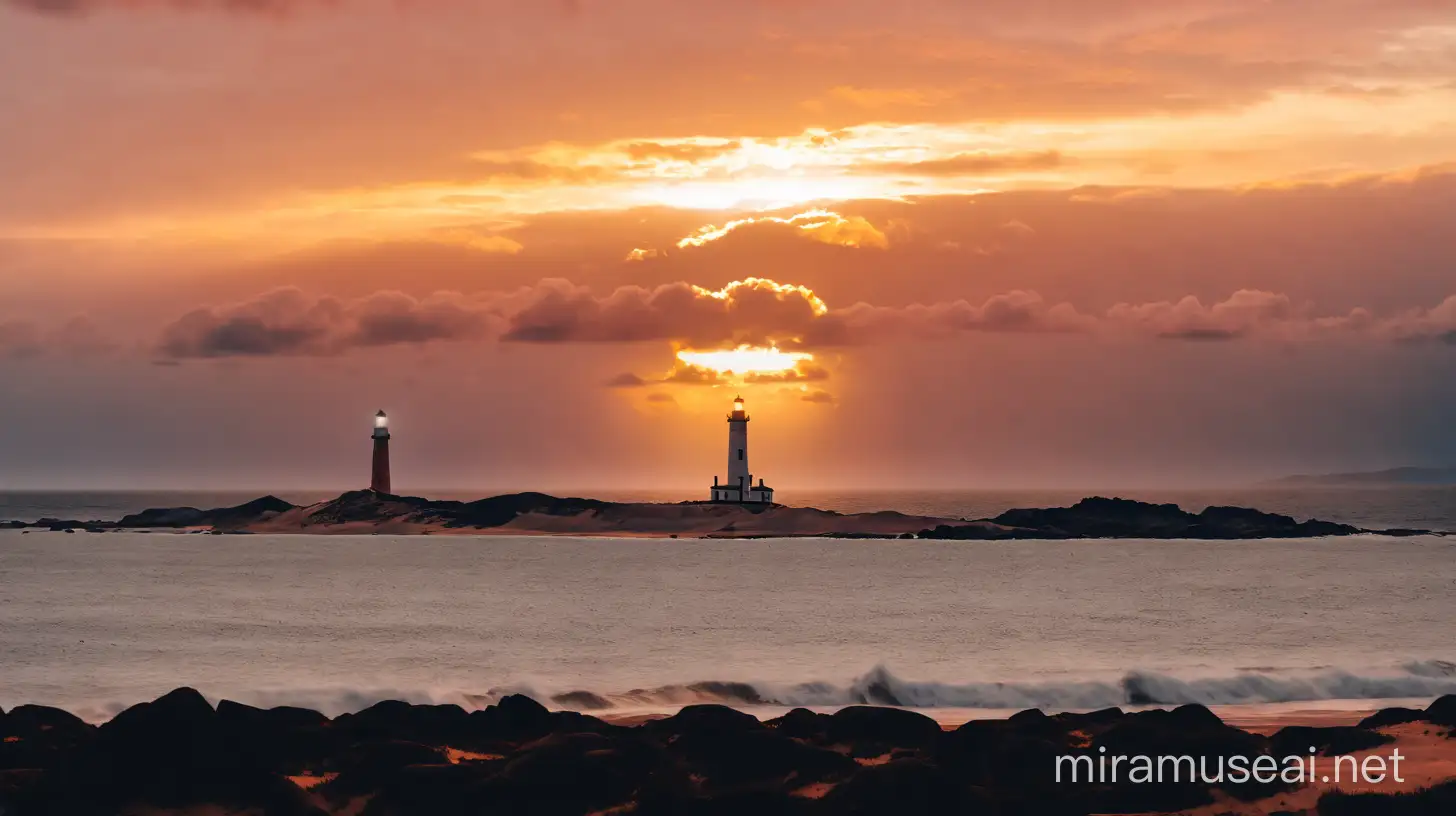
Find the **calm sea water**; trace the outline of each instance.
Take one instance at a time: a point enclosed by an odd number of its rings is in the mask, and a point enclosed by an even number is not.
[[[952,542],[809,540],[693,541],[477,537],[230,537],[128,533],[81,534],[0,532],[0,707],[31,701],[62,706],[96,718],[183,684],[255,704],[303,704],[338,713],[387,698],[484,704],[501,693],[522,689],[542,698],[585,690],[557,705],[611,705],[615,711],[666,709],[697,699],[719,699],[746,707],[891,702],[934,709],[1081,709],[1134,702],[1374,705],[1372,701],[1456,692],[1456,538],[1356,538],[1267,542]],[[1456,528],[1456,491],[1436,489],[1133,495],[1185,504],[1234,503],[1367,525]],[[252,495],[12,494],[0,496],[0,517],[112,517],[148,506],[229,504]],[[847,510],[893,508],[925,513],[982,516],[1013,506],[1065,503],[1077,494],[919,494],[818,495],[804,502]]]

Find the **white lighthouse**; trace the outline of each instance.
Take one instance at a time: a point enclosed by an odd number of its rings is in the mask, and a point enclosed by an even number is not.
[[[710,495],[712,501],[719,502],[765,504],[773,504],[773,489],[764,485],[762,477],[755,486],[749,466],[748,453],[748,423],[750,418],[745,409],[744,402],[741,396],[735,398],[732,411],[728,416],[728,474],[726,482],[722,482],[715,476]]]

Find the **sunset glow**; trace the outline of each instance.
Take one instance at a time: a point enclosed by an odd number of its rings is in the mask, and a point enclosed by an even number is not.
[[[763,278],[751,277],[729,283],[720,290],[713,291],[699,287],[693,287],[696,294],[724,301],[732,300],[736,295],[759,291],[770,292],[777,296],[803,299],[814,315],[819,316],[828,312],[828,305],[807,286],[792,284],[786,284]]]
[[[440,486],[509,472],[522,483],[592,485],[606,456],[634,479],[676,482],[662,450],[692,445],[739,390],[782,437],[772,472],[808,484],[830,478],[1031,485],[1069,478],[1259,478],[1291,472],[1454,460],[1456,253],[1449,227],[1456,200],[1456,8],[1446,0],[978,0],[798,0],[794,2],[266,0],[0,0],[0,364],[8,380],[0,469],[59,485],[142,466],[164,483],[192,483],[197,455],[228,461],[235,484],[266,484],[285,460],[302,484],[337,483],[353,471],[325,445],[336,413],[399,405]],[[123,396],[132,388],[163,395],[167,412],[141,411]],[[101,460],[68,470],[71,445]],[[129,417],[126,434],[109,433],[111,416]],[[1307,421],[1337,404],[1348,416]],[[1218,377],[1259,387],[1213,388]]]
[[[781,373],[795,369],[802,362],[813,361],[814,355],[804,352],[786,352],[774,347],[759,348],[742,345],[734,349],[714,351],[679,350],[676,355],[677,359],[687,364],[720,373],[747,374]]]
[[[700,247],[723,238],[738,229],[761,224],[775,224],[793,227],[801,235],[824,243],[848,247],[871,246],[881,248],[889,246],[885,235],[864,219],[856,217],[848,218],[830,210],[814,209],[785,217],[773,216],[750,217],[727,222],[721,226],[707,225],[676,243],[679,248]]]

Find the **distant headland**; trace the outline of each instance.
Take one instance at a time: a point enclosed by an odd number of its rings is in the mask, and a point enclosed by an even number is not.
[[[1376,471],[1291,475],[1263,483],[1266,487],[1324,487],[1361,486],[1456,485],[1456,467],[1399,467]]]
[[[562,498],[540,493],[514,493],[465,502],[394,495],[373,490],[359,490],[303,507],[270,495],[233,507],[202,509],[190,507],[153,508],[112,521],[48,519],[0,522],[0,527],[67,531],[158,530],[239,534],[540,535],[687,538],[756,538],[811,537],[982,540],[1126,538],[1223,540],[1344,536],[1368,533],[1391,535],[1443,534],[1425,530],[1373,530],[1317,519],[1306,520],[1240,507],[1211,507],[1194,514],[1172,504],[1155,504],[1116,498],[1088,497],[1069,507],[1010,510],[990,519],[960,519],[922,516],[889,511],[850,514],[777,504],[688,501],[677,503],[623,503],[584,498]]]

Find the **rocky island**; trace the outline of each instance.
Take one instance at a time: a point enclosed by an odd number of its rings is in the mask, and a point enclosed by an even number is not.
[[[507,494],[468,502],[428,499],[363,490],[347,492],[334,499],[302,507],[269,495],[237,506],[205,510],[191,507],[154,508],[112,521],[41,520],[2,522],[2,527],[59,530],[172,530],[221,533],[305,534],[393,534],[550,535],[715,538],[820,537],[980,540],[1129,538],[1176,539],[1247,539],[1296,538],[1366,534],[1403,535],[1444,534],[1426,530],[1393,529],[1375,530],[1315,519],[1300,521],[1289,516],[1240,507],[1210,507],[1194,514],[1174,505],[1101,497],[1085,498],[1071,507],[1010,510],[990,519],[958,519],[913,515],[892,511],[845,513],[775,504],[744,504],[711,502],[637,503],[558,497],[540,493]]]

